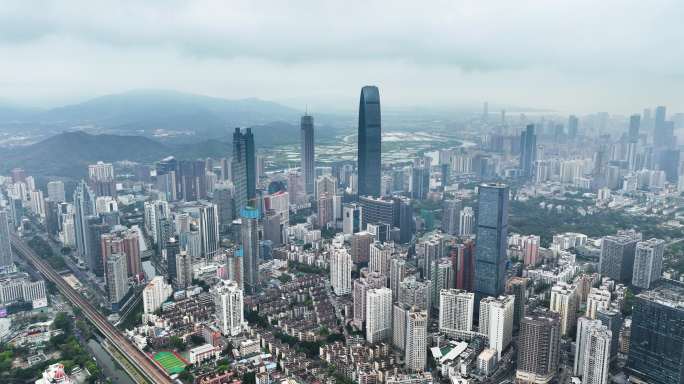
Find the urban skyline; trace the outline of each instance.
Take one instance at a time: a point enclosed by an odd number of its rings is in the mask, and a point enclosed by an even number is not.
[[[0,7],[0,87],[0,382],[212,384],[537,384],[684,383],[684,99],[680,94],[679,5],[580,1],[569,4],[440,2],[253,4],[239,0],[230,6],[210,0],[160,5],[149,2],[92,5],[79,0],[69,4],[21,2]]]

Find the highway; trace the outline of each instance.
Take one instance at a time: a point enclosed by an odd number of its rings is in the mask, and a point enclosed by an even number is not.
[[[59,290],[73,305],[81,310],[83,315],[99,330],[120,353],[128,359],[131,363],[151,384],[170,384],[174,382],[161,368],[127,339],[113,326],[81,295],[67,284],[67,282],[44,261],[20,238],[14,234],[11,234],[11,243],[16,253],[22,256],[49,280],[53,282]]]

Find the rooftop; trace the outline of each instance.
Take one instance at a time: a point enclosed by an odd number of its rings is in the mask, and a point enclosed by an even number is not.
[[[671,280],[663,280],[652,289],[638,294],[637,297],[663,305],[674,308],[678,308],[684,310],[684,284]]]

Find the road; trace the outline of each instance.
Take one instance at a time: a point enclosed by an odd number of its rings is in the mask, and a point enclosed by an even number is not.
[[[676,238],[678,239],[673,239],[669,241],[669,242],[665,244],[665,248],[666,248],[673,245],[678,243],[684,241],[684,238]]]
[[[83,315],[101,332],[120,353],[128,359],[131,363],[150,383],[159,384],[172,384],[173,382],[166,372],[136,347],[113,326],[81,295],[76,291],[56,272],[31,249],[23,240],[14,234],[11,234],[11,243],[16,253],[27,260],[49,280],[53,282],[59,290],[73,305],[81,310]]]
[[[88,294],[93,296],[87,299],[96,299],[98,305],[102,308],[109,308],[108,302],[106,299],[106,293],[97,282],[94,277],[94,276],[83,270],[73,261],[70,255],[63,255],[61,251],[61,245],[56,242],[56,240],[46,233],[43,225],[39,222],[37,217],[33,215],[28,215],[33,225],[35,235],[41,237],[52,249],[55,255],[62,255],[64,260],[68,267],[76,277],[82,284],[84,288],[88,290]]]

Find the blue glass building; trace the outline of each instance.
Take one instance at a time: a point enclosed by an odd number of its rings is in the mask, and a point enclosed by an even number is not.
[[[479,185],[479,197],[477,219],[475,259],[475,291],[478,299],[487,296],[499,296],[504,292],[505,282],[506,248],[507,241],[509,198],[509,188],[506,184],[491,183]]]
[[[361,91],[359,109],[358,138],[358,196],[372,196],[376,197],[380,196],[381,184],[381,118],[379,94],[378,88],[374,86],[364,86]]]
[[[684,284],[670,280],[663,280],[655,288],[638,294],[633,307],[631,332],[627,367],[629,372],[648,383],[661,384],[679,384],[684,383]]]
[[[307,114],[301,117],[300,124],[301,166],[301,168],[304,178],[305,192],[309,195],[314,194],[315,172],[314,137],[314,122],[313,117]]]
[[[255,199],[256,195],[256,163],[254,137],[250,128],[246,128],[245,134],[241,132],[240,128],[236,128],[233,137],[233,148],[231,166],[232,179],[235,189],[234,199],[235,211],[239,212]]]

